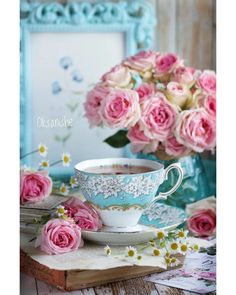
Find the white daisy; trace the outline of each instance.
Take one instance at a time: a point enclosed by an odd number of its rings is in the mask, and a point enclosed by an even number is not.
[[[57,211],[56,212],[58,216],[59,217],[60,217],[64,216],[67,212],[67,210],[65,210],[65,207],[61,205],[60,205],[56,207]]]
[[[39,163],[40,167],[46,168],[49,167],[49,160],[43,160]]]
[[[163,251],[162,250],[155,247],[152,249],[152,255],[155,256],[162,256],[163,255]]]
[[[170,242],[168,245],[168,250],[169,250],[171,254],[175,254],[180,252],[180,246],[178,242],[178,241],[175,240],[175,241]]]
[[[167,233],[163,230],[158,230],[157,229],[156,236],[158,239],[159,240],[163,240],[167,235]]]
[[[71,158],[70,154],[68,153],[63,153],[62,156],[62,162],[63,166],[67,167],[70,166]]]
[[[68,186],[66,186],[63,182],[60,188],[60,192],[64,195],[67,195],[69,192]]]
[[[188,230],[185,230],[181,229],[177,231],[177,236],[179,239],[183,239],[187,238],[188,232]]]
[[[135,258],[137,255],[137,249],[135,247],[129,246],[127,247],[126,248],[126,256],[130,258]]]
[[[41,143],[38,145],[38,150],[40,155],[43,157],[45,157],[47,155],[47,151],[48,149],[46,145]]]
[[[75,188],[78,184],[77,178],[73,176],[70,178],[70,184],[72,188]]]
[[[184,254],[182,255],[186,255],[189,249],[189,247],[187,243],[185,241],[183,244],[182,242],[179,246],[179,253]]]
[[[171,257],[170,260],[170,265],[171,267],[175,267],[175,266],[179,265],[180,262],[179,261],[176,257]]]
[[[104,248],[104,252],[106,256],[110,256],[112,251],[111,250],[111,249],[107,244]]]

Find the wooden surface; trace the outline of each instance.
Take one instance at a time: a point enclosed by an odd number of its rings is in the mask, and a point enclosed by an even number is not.
[[[155,48],[163,52],[168,51],[177,53],[186,60],[186,64],[201,69],[207,68],[210,69],[216,69],[216,63],[215,48],[216,22],[215,17],[216,9],[215,0],[151,0],[156,7],[156,15],[158,20],[158,24],[156,28],[156,37]]]
[[[82,289],[115,282],[135,278],[142,277],[149,274],[163,272],[163,269],[158,267],[138,266],[124,266],[101,270],[64,270],[66,271],[60,270],[52,269],[45,265],[41,264],[33,259],[21,249],[20,254],[20,268],[21,272],[34,278],[49,284],[55,286],[60,289],[69,291]],[[184,261],[184,256],[179,255],[178,258],[181,263],[185,262]]]
[[[153,283],[144,281],[143,278],[132,279],[120,282],[109,283],[109,284],[93,288],[89,288],[81,290],[69,292],[59,290],[52,286],[35,279],[24,274],[21,274],[20,281],[20,295],[103,295],[101,294],[108,295],[157,295],[194,295],[198,294],[174,288],[167,287],[163,285]],[[213,292],[214,293],[207,293],[210,295],[214,295],[217,293]]]

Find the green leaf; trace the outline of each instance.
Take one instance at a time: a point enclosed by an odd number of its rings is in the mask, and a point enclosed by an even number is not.
[[[105,142],[111,146],[116,148],[120,148],[125,146],[126,145],[130,142],[128,138],[127,137],[127,131],[125,130],[119,130],[118,132],[111,136],[105,139],[104,142]]]

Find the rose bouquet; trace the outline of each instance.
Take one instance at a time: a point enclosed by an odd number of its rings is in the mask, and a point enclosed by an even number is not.
[[[202,71],[184,66],[184,62],[177,55],[170,53],[163,54],[152,51],[143,51],[126,59],[103,75],[98,83],[92,90],[88,92],[85,104],[85,114],[91,126],[105,126],[122,129],[104,141],[114,147],[122,147],[130,142],[133,152],[155,153],[159,156],[164,155],[171,158],[177,158],[206,150],[214,150],[216,143],[216,77],[215,72],[207,70]]]

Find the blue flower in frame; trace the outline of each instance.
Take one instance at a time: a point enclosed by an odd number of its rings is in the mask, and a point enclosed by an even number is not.
[[[61,92],[62,90],[62,89],[58,81],[54,81],[52,84],[52,93],[55,95]]]
[[[67,57],[62,57],[59,62],[60,66],[64,69],[66,70],[71,66],[73,65],[73,62],[71,58],[66,56]]]
[[[71,73],[71,77],[73,81],[78,82],[82,82],[83,80],[83,76],[82,75],[78,70],[74,69]]]

